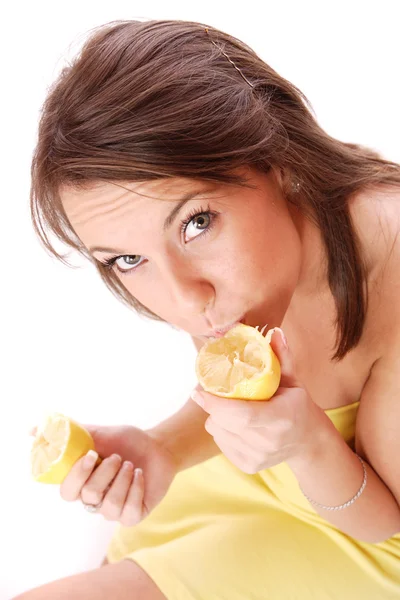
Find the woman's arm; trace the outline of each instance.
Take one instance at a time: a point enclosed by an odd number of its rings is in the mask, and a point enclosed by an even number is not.
[[[353,504],[342,510],[330,511],[314,507],[321,516],[349,535],[362,541],[376,543],[381,542],[400,532],[400,438],[399,434],[400,414],[400,347],[393,348],[375,364],[363,391],[357,416],[355,445],[356,451],[366,462],[367,484],[362,494]],[[288,462],[302,489],[311,499],[321,504],[331,506],[339,505],[351,499],[357,492],[363,480],[363,469],[359,460],[334,427],[323,432],[311,456],[294,459]]]
[[[319,447],[315,447],[314,453],[307,458],[303,457],[289,460],[288,464],[296,477],[303,492],[314,501],[327,506],[341,505],[351,499],[358,491],[363,481],[363,469],[360,461],[336,429],[329,433]],[[385,483],[366,461],[364,454],[360,452],[367,470],[367,483],[365,489],[355,502],[343,510],[331,511],[325,510],[313,505],[314,509],[325,519],[350,536],[361,541],[372,543],[381,542],[400,532],[400,508],[393,494]],[[398,459],[394,452],[391,458],[393,468]]]
[[[209,435],[204,426],[208,416],[199,406],[189,399],[183,407],[176,413],[155,427],[146,432],[159,441],[173,456],[179,472],[204,461],[221,453],[220,449],[215,443],[213,437]]]
[[[205,422],[208,416],[196,403],[189,399],[183,407],[176,413],[147,432],[161,443],[173,456],[177,464],[179,472],[222,453],[215,443],[213,438],[205,429]],[[199,340],[192,338],[196,349],[199,351],[203,344]]]

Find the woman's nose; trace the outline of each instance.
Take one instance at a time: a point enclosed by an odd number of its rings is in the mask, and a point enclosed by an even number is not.
[[[170,261],[164,272],[164,281],[171,300],[174,304],[177,312],[183,316],[197,316],[203,313],[207,307],[213,303],[215,292],[213,285],[209,279],[195,269],[193,265],[189,265],[182,261]]]

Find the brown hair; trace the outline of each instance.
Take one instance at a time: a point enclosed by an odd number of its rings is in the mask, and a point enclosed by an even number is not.
[[[52,234],[93,261],[104,282],[118,298],[151,318],[160,319],[129,294],[116,275],[91,257],[71,227],[60,200],[59,190],[62,185],[85,186],[98,182],[142,181],[173,177],[185,177],[247,186],[246,181],[233,172],[246,164],[266,173],[273,164],[283,172],[283,188],[288,201],[296,203],[320,228],[326,249],[329,285],[337,308],[337,348],[333,359],[339,360],[360,341],[367,310],[367,271],[348,209],[349,196],[373,184],[400,185],[400,165],[383,159],[369,149],[336,140],[323,131],[317,123],[308,100],[299,89],[279,75],[248,46],[235,37],[201,23],[176,20],[152,20],[147,22],[117,21],[96,28],[70,66],[64,68],[50,89],[43,106],[32,164],[31,210],[34,228],[47,250],[67,264],[65,256],[56,251],[48,236]],[[301,185],[299,193],[293,193],[293,181]],[[234,62],[235,69],[223,52]]]

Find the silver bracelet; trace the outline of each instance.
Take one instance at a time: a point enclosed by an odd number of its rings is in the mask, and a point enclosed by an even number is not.
[[[326,506],[314,501],[307,496],[300,487],[301,491],[305,497],[311,504],[316,506],[325,510],[332,511],[341,510],[348,507],[356,501],[360,496],[364,490],[367,482],[367,473],[363,459],[357,454],[356,455],[362,464],[364,476],[362,484],[359,490],[354,497],[345,503],[341,505],[335,506]]]

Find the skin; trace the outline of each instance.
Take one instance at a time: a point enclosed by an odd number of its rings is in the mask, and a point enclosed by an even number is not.
[[[114,269],[129,292],[143,304],[166,321],[200,339],[244,316],[248,325],[279,326],[294,296],[307,295],[322,284],[322,246],[318,231],[283,197],[280,172],[275,168],[266,175],[245,167],[241,172],[246,174],[254,189],[177,178],[152,182],[115,184],[111,183],[95,184],[82,191],[69,188],[62,190],[62,202],[74,230],[87,248],[109,247],[119,252],[93,252],[94,258],[103,261],[117,254],[135,256],[136,269],[122,257],[117,263],[125,272]],[[189,201],[182,209],[169,230],[163,231],[164,220],[178,201],[187,193],[199,190],[204,193]],[[209,227],[209,217],[197,217],[188,226],[185,234],[180,233],[180,221],[191,211],[209,209],[219,214]]]

